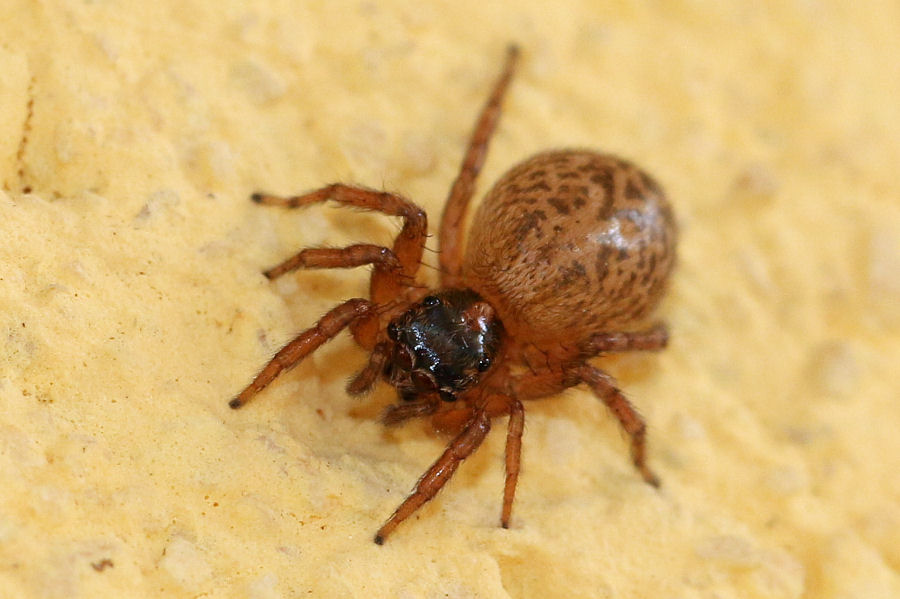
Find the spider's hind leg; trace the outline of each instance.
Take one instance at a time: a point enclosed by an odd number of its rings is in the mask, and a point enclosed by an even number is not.
[[[449,194],[442,218],[439,235],[441,252],[439,257],[444,286],[455,286],[460,284],[464,248],[462,244],[463,236],[463,225],[469,204],[475,189],[475,183],[485,161],[490,140],[496,128],[500,115],[502,101],[514,73],[519,54],[518,46],[512,45],[507,48],[507,58],[503,69],[487,102],[482,109],[469,142],[460,170]]]
[[[628,351],[657,351],[663,349],[667,346],[669,337],[667,327],[662,323],[657,323],[646,330],[630,332],[613,332],[594,335],[585,346],[585,354],[590,357],[603,353],[612,353]]]
[[[646,425],[644,420],[635,408],[618,388],[614,379],[604,372],[585,363],[573,369],[580,379],[585,382],[618,419],[622,427],[629,436],[631,441],[631,451],[633,463],[642,476],[645,482],[655,487],[660,487],[660,480],[646,464]]]

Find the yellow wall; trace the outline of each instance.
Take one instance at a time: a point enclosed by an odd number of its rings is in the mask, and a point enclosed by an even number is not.
[[[900,6],[894,1],[769,3],[536,1],[421,3],[387,2],[18,2],[6,1],[0,25],[0,591],[3,597],[197,596],[274,597],[900,597],[900,182]],[[603,360],[650,422],[650,462],[664,480],[659,492],[640,482],[616,423],[583,388],[528,406],[521,482],[510,531],[497,528],[502,484],[503,423],[442,494],[378,548],[371,537],[445,443],[421,422],[386,432],[376,418],[394,396],[385,386],[364,400],[346,397],[342,385],[366,358],[344,335],[273,385],[259,401],[236,413],[225,405],[277,348],[339,300],[367,292],[362,271],[302,273],[271,284],[259,273],[303,246],[389,241],[398,228],[391,220],[323,207],[292,213],[255,206],[246,198],[258,188],[287,194],[339,180],[402,191],[437,219],[473,121],[512,39],[524,52],[481,183],[482,190],[515,162],[550,147],[594,147],[635,159],[665,185],[682,227],[678,272],[661,312],[673,331],[668,351]]]

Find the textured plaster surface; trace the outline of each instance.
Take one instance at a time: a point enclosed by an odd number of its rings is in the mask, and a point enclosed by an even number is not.
[[[768,3],[533,1],[423,3],[385,2],[6,2],[0,24],[0,597],[336,597],[895,598],[900,596],[900,186],[900,7],[894,1]],[[527,406],[522,475],[511,530],[499,529],[503,436],[498,430],[439,496],[378,548],[371,537],[446,441],[418,422],[386,432],[376,418],[394,396],[384,386],[365,399],[347,398],[342,387],[366,356],[343,335],[280,380],[240,413],[225,405],[279,347],[341,299],[366,294],[364,271],[301,273],[270,284],[260,272],[303,246],[389,241],[399,227],[389,220],[324,206],[293,213],[252,205],[251,191],[297,192],[339,180],[399,191],[423,205],[435,225],[473,121],[511,39],[523,46],[523,58],[481,181],[481,191],[516,161],[550,147],[591,147],[625,155],[653,173],[670,194],[682,228],[678,270],[660,315],[671,324],[672,344],[664,353],[601,359],[650,422],[650,461],[664,481],[659,492],[644,484],[628,463],[626,444],[610,414],[582,388]]]

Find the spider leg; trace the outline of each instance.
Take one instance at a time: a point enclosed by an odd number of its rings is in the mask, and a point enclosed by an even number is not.
[[[260,372],[250,384],[228,403],[230,407],[236,409],[243,406],[275,379],[281,372],[294,366],[307,356],[336,335],[346,326],[359,319],[367,317],[374,312],[376,305],[366,299],[356,298],[348,300],[332,309],[319,320],[316,325],[302,333],[282,348]]]
[[[520,400],[507,396],[494,396],[494,400],[501,400],[503,404],[502,411],[509,414],[507,437],[505,455],[505,478],[503,502],[501,516],[501,527],[509,528],[511,514],[520,467],[521,446],[524,427],[524,408]]]
[[[373,263],[374,268],[370,281],[370,296],[376,303],[383,304],[392,300],[414,281],[404,275],[399,261],[393,251],[385,247],[369,244],[356,244],[342,248],[306,248],[287,260],[263,273],[268,278],[272,280],[299,268],[313,269],[320,268],[350,268]],[[355,321],[351,326],[351,331],[358,344],[363,348],[370,349],[375,344],[379,327],[378,315],[373,313],[369,318]],[[364,391],[369,387],[361,388],[356,393]],[[377,358],[374,353],[371,358]]]
[[[462,227],[468,205],[474,192],[475,182],[482,168],[487,152],[490,139],[495,129],[500,116],[502,100],[514,72],[519,53],[518,46],[512,45],[508,47],[506,63],[489,99],[482,110],[469,143],[460,171],[451,189],[442,217],[439,240],[441,253],[439,259],[444,286],[457,286],[461,270],[463,256]]]
[[[334,259],[334,267],[353,266],[370,263],[375,265],[370,285],[372,302],[382,303],[392,300],[413,281],[420,264],[427,234],[427,217],[422,209],[400,195],[337,183],[302,195],[282,197],[259,193],[252,194],[251,199],[260,204],[295,208],[330,200],[366,210],[379,211],[391,216],[404,217],[404,223],[390,250],[367,244],[335,250],[311,250],[319,253],[308,254],[302,259],[303,252],[266,273],[272,279],[293,268],[300,267],[305,260],[319,260],[322,264]],[[391,267],[395,261],[399,264],[399,269]],[[313,268],[327,268],[332,266],[324,265]],[[293,267],[293,260],[301,262]]]
[[[473,411],[472,407],[467,406],[457,407],[436,411],[431,419],[431,428],[436,432],[449,437],[454,436],[461,431],[471,418]]]
[[[434,414],[440,407],[441,401],[437,395],[429,395],[415,401],[393,404],[387,407],[382,415],[381,420],[384,425],[389,426],[394,426],[413,418]]]
[[[605,333],[593,336],[586,345],[586,353],[591,356],[603,353],[642,350],[654,351],[664,349],[668,342],[668,329],[663,323],[657,323],[648,329],[635,332],[619,332]]]
[[[646,426],[644,420],[633,406],[617,387],[614,378],[593,366],[582,364],[573,369],[582,381],[588,384],[594,392],[614,414],[631,440],[631,451],[633,463],[647,483],[655,487],[660,485],[659,479],[646,464],[645,449]]]
[[[268,279],[273,280],[287,273],[301,268],[310,269],[350,268],[371,264],[378,270],[398,276],[402,276],[402,268],[395,254],[389,249],[381,246],[370,244],[356,244],[342,248],[305,248],[295,255],[263,273]]]
[[[523,373],[509,379],[505,387],[511,391],[510,395],[522,400],[537,399],[557,394],[582,382],[576,376],[564,370],[548,369],[542,369],[536,371]]]
[[[472,454],[480,445],[491,428],[490,417],[484,409],[477,409],[473,414],[463,431],[452,441],[437,461],[422,475],[413,491],[378,531],[374,539],[376,544],[382,544],[387,536],[402,522],[435,496],[454,474],[460,463]]]
[[[347,385],[346,390],[351,395],[358,395],[370,390],[377,380],[388,360],[389,344],[385,342],[381,342],[376,345],[370,355],[368,364],[358,373],[354,377]]]

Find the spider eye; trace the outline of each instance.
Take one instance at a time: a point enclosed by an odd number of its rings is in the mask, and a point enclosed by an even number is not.
[[[452,392],[444,390],[440,390],[439,395],[442,400],[446,402],[453,402],[457,400],[456,396]]]
[[[426,297],[422,300],[422,304],[427,307],[432,307],[440,304],[440,299],[436,296],[431,295]]]
[[[400,331],[398,326],[394,322],[390,322],[387,327],[387,334],[390,339],[394,341],[398,341]]]
[[[480,360],[477,364],[477,370],[480,372],[484,372],[489,369],[492,364],[492,359],[485,357]]]

